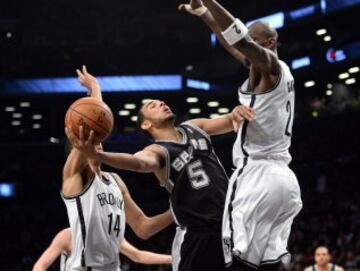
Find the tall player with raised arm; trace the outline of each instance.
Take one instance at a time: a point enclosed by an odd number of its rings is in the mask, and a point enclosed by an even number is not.
[[[118,253],[118,248],[123,238],[125,227],[125,220],[139,237],[146,239],[167,226],[173,221],[170,211],[153,217],[147,217],[136,204],[131,197],[125,184],[117,174],[101,171],[100,162],[91,160],[76,148],[72,148],[63,169],[63,180],[61,194],[67,209],[71,232],[72,244],[71,253],[67,262],[67,270],[96,270],[117,271],[120,265]],[[77,71],[81,83],[88,88],[92,97],[102,99],[100,88],[95,78],[88,74],[84,66],[82,71]],[[93,145],[98,151],[102,151],[102,145]],[[80,126],[80,135],[83,130]]]
[[[238,90],[239,103],[253,108],[256,112],[256,119],[252,122],[245,121],[241,123],[236,141],[233,148],[233,162],[237,168],[230,180],[226,201],[223,222],[223,241],[226,263],[234,270],[257,269],[276,270],[288,254],[287,243],[293,220],[302,207],[299,185],[296,176],[288,167],[291,158],[289,151],[294,113],[294,79],[287,65],[278,58],[277,49],[278,34],[276,30],[261,22],[257,22],[247,27],[240,20],[235,18],[215,0],[193,0],[188,4],[179,5],[179,8],[199,17],[215,32],[226,50],[249,69],[249,77]]]

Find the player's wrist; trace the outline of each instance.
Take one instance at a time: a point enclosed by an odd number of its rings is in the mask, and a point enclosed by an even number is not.
[[[246,37],[248,33],[248,29],[244,24],[243,22],[238,19],[235,19],[235,20],[226,30],[222,32],[222,35],[225,40],[229,45],[233,46],[233,45]]]

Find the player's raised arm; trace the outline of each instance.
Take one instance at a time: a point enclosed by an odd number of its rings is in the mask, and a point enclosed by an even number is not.
[[[81,152],[75,148],[73,148],[71,143],[69,146],[71,149],[64,166],[63,171],[63,176],[62,191],[65,196],[71,196],[79,193],[83,190],[83,186],[82,175],[84,171],[88,165],[88,161],[86,156]],[[81,138],[83,135],[83,128],[84,127],[80,126],[80,131],[79,133]],[[91,138],[95,137],[93,131],[90,135]],[[68,128],[65,128],[66,133],[68,134]]]
[[[129,243],[125,238],[121,243],[120,248],[119,247],[120,252],[126,256],[131,260],[134,262],[144,264],[150,265],[161,264],[171,264],[172,260],[172,258],[170,255],[155,253],[148,251],[140,250],[135,247]]]
[[[223,38],[221,29],[212,15],[208,10],[203,4],[201,0],[191,0],[189,4],[182,4],[177,8],[180,10],[184,10],[190,13],[190,14],[198,16],[212,31],[216,34],[219,41],[226,50],[237,60],[245,66],[248,67],[249,64],[244,55],[238,50],[234,47],[229,45]]]
[[[203,0],[204,8],[210,12],[220,29],[222,36],[228,45],[235,47],[238,51],[245,56],[247,61],[248,61],[258,69],[272,75],[279,75],[281,68],[277,56],[273,51],[276,51],[277,41],[277,32],[268,27],[264,26],[258,31],[266,31],[266,38],[262,35],[256,35],[252,38],[247,27],[240,20],[235,18],[223,7],[215,0]],[[205,14],[202,16],[210,16]]]
[[[48,269],[59,256],[62,252],[62,251],[66,251],[69,252],[69,245],[71,242],[71,237],[70,228],[69,230],[68,228],[61,231],[55,236],[50,245],[43,253],[33,266],[33,271],[44,271]]]
[[[151,217],[146,216],[144,213],[132,198],[125,184],[117,174],[112,174],[117,181],[120,188],[122,192],[124,200],[125,211],[127,223],[128,223],[136,234],[138,236],[143,239],[147,239],[171,224],[173,221],[172,215],[169,210],[161,214]]]
[[[112,167],[120,169],[147,173],[154,172],[164,166],[164,159],[158,150],[156,152],[156,147],[150,146],[139,152],[134,154],[122,153],[118,153],[106,152],[97,150],[93,140],[89,139],[84,139],[83,131],[79,131],[81,132],[79,140],[70,129],[66,129],[67,136],[74,147],[89,158],[97,160]]]
[[[188,123],[197,126],[203,130],[211,136],[214,135],[219,135],[238,130],[239,126],[244,119],[251,121],[255,118],[255,113],[253,109],[244,105],[240,105],[235,107],[231,113],[223,115],[217,118],[213,119],[202,118],[194,119],[188,121],[184,123]]]
[[[102,101],[102,95],[100,86],[96,78],[89,73],[85,65],[83,65],[81,70],[77,69],[76,71],[78,76],[78,79],[81,85],[87,88],[88,92],[87,95],[98,99]]]

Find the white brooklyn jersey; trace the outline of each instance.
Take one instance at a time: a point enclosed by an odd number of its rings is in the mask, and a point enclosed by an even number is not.
[[[67,253],[63,251],[61,252],[60,263],[60,271],[68,271],[67,266],[67,261],[69,257]]]
[[[119,187],[116,181],[111,174],[102,172],[102,176],[95,176],[92,182],[78,195],[71,197],[66,197],[62,195],[67,208],[68,216],[71,230],[72,242],[72,251],[67,261],[67,271],[74,270],[82,270],[82,267],[91,267],[95,270],[117,270],[120,264],[119,257],[119,245],[123,239],[125,227],[125,218],[123,197]]]
[[[288,150],[291,142],[291,136],[294,113],[294,101],[295,97],[294,88],[294,79],[289,68],[283,61],[279,61],[281,66],[281,74],[277,83],[274,88],[265,92],[257,94],[253,93],[249,86],[249,79],[247,79],[239,89],[239,100],[240,104],[252,107],[255,111],[255,119],[251,122],[245,121],[241,124],[233,150],[233,160],[235,167],[242,158],[248,157],[252,159],[265,159],[280,160],[288,163],[292,160]]]

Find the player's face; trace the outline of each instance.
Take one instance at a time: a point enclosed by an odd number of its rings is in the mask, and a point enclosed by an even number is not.
[[[157,100],[152,100],[143,105],[142,112],[143,114],[145,119],[150,121],[156,124],[159,123],[170,120],[174,120],[175,116],[168,105],[163,101]]]
[[[330,256],[327,249],[325,247],[321,247],[317,249],[315,253],[315,261],[319,266],[323,266],[329,263],[330,259]]]

